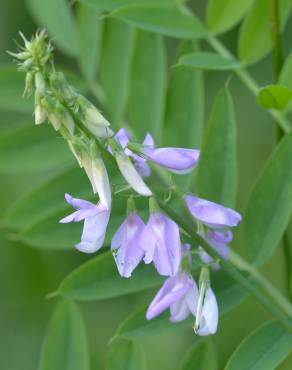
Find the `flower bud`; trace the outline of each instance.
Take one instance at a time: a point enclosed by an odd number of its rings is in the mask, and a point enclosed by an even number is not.
[[[34,88],[34,74],[32,72],[28,72],[26,75],[25,82],[25,88],[23,94],[24,97],[28,97],[31,96],[32,93]]]
[[[41,103],[38,103],[35,107],[34,116],[35,114],[35,124],[38,125],[43,123],[46,119],[46,111]]]
[[[45,94],[46,86],[43,76],[40,72],[37,72],[35,75],[35,83],[36,93],[41,96],[43,96]]]

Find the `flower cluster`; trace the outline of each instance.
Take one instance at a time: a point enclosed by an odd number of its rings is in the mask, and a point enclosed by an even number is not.
[[[51,57],[52,49],[45,34],[42,30],[29,42],[23,37],[25,46],[19,53],[13,54],[20,63],[19,68],[27,73],[25,95],[31,95],[34,91],[35,101],[35,124],[41,124],[47,120],[63,136],[80,165],[85,171],[92,186],[93,192],[99,196],[98,205],[85,200],[77,199],[66,193],[65,200],[76,210],[59,222],[64,223],[85,221],[81,241],[75,246],[79,251],[87,253],[96,252],[103,246],[112,208],[112,188],[104,161],[105,156],[110,156],[128,185],[135,193],[129,196],[127,204],[127,216],[115,233],[111,242],[111,250],[120,275],[125,278],[130,278],[134,270],[140,263],[153,264],[160,275],[167,277],[163,285],[154,298],[146,313],[146,319],[151,320],[169,307],[171,322],[183,321],[191,313],[195,318],[195,332],[199,335],[207,335],[216,333],[218,318],[218,308],[215,296],[211,288],[209,275],[210,267],[217,269],[219,264],[200,247],[194,251],[190,251],[190,247],[183,243],[179,225],[160,209],[156,198],[148,184],[148,179],[151,175],[151,163],[176,174],[185,174],[193,170],[199,160],[200,150],[168,147],[157,148],[151,134],[147,134],[142,144],[133,143],[129,132],[124,127],[115,134],[111,128],[110,124],[92,103],[78,93],[68,84],[63,75],[55,71]],[[223,258],[228,259],[228,245],[233,237],[231,229],[241,221],[240,215],[233,210],[187,193],[182,197],[197,225],[197,233]],[[149,218],[146,224],[136,210],[134,195],[138,196],[149,197]],[[191,273],[192,263],[192,252],[196,252],[200,258],[202,267],[198,286]]]

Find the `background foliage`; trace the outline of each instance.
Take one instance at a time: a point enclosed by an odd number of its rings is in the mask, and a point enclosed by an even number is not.
[[[290,0],[279,0],[283,46],[286,60],[278,81],[285,87],[267,87],[255,98],[235,74],[242,64],[227,53],[216,54],[205,40],[206,30],[199,21],[188,13],[170,8],[165,16],[165,6],[172,0],[157,0],[155,8],[148,5],[152,1],[108,0],[83,0],[69,3],[64,0],[9,0],[0,3],[0,187],[1,214],[0,249],[0,327],[0,369],[30,370],[34,369],[75,370],[102,369],[201,369],[252,369],[291,369],[291,336],[276,322],[265,322],[272,318],[259,304],[222,272],[213,275],[212,283],[217,294],[222,314],[218,333],[212,338],[200,341],[190,329],[191,320],[175,326],[168,323],[166,314],[147,324],[144,318],[145,307],[162,281],[145,265],[136,271],[131,282],[118,277],[112,258],[104,249],[96,256],[84,256],[72,248],[80,234],[80,225],[58,225],[57,221],[68,211],[63,198],[65,190],[79,197],[91,197],[90,185],[72,158],[64,142],[47,126],[35,127],[32,118],[33,102],[21,98],[24,82],[5,50],[14,50],[19,29],[29,38],[39,26],[46,27],[56,46],[56,63],[76,88],[87,94],[99,106],[115,128],[126,125],[140,141],[149,129],[159,144],[202,148],[202,159],[195,176],[178,179],[185,190],[196,189],[200,195],[238,209],[246,214],[245,220],[232,246],[262,268],[265,275],[286,295],[291,297],[291,260],[292,231],[288,229],[285,249],[280,240],[291,216],[292,177],[291,160],[291,134],[286,136],[274,153],[277,137],[275,122],[265,108],[287,108],[291,101],[292,75],[291,39],[292,21],[287,18],[292,5]],[[261,87],[274,84],[269,19],[269,2],[264,0],[235,1],[211,0],[207,2],[191,1],[187,4],[245,65]],[[105,244],[124,216],[125,199],[121,197],[116,203]],[[56,290],[65,297],[46,300],[46,296]],[[113,12],[113,17],[102,17],[103,12]],[[82,301],[78,306],[67,298]],[[62,350],[66,342],[67,353]]]

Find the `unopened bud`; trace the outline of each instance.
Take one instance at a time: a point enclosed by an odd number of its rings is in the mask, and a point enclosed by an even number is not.
[[[45,94],[46,86],[45,81],[42,74],[39,72],[38,71],[35,75],[35,81],[36,93],[40,95],[41,96]]]
[[[35,124],[37,125],[43,123],[46,119],[46,111],[41,103],[40,103],[35,106],[35,113],[34,111],[35,119]]]
[[[28,97],[31,96],[32,93],[34,88],[34,74],[32,72],[28,72],[26,75],[25,82],[25,88],[23,94],[24,97]]]

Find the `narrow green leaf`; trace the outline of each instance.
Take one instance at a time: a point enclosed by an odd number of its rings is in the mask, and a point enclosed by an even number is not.
[[[69,150],[63,141],[56,139],[56,134],[51,127],[45,124],[39,127],[35,127],[33,123],[29,125],[22,125],[11,130],[6,130],[0,137],[0,173],[27,173],[37,171],[46,171],[50,169],[65,168],[73,162],[73,160]]]
[[[271,27],[271,2],[268,0],[255,0],[255,1],[252,7],[241,26],[239,36],[239,57],[244,63],[251,64],[256,62],[266,55],[270,50],[272,46]],[[281,29],[283,29],[288,18],[292,7],[292,3],[291,0],[279,0],[279,14],[281,26]]]
[[[72,299],[81,300],[96,300],[112,298],[158,286],[162,283],[162,279],[157,273],[152,266],[141,264],[135,271],[135,272],[131,278],[122,278],[119,274],[111,252],[108,251],[93,258],[79,267],[65,278],[58,289],[58,293]]]
[[[18,233],[11,236],[16,240],[28,245],[39,249],[58,250],[64,250],[69,249],[74,250],[74,245],[79,242],[82,230],[82,222],[78,223],[65,224],[59,224],[59,220],[72,211],[72,209],[68,212],[67,207],[65,210],[65,203],[63,210],[49,215],[29,225]]]
[[[291,51],[289,55],[286,59],[283,67],[282,68],[279,79],[279,84],[283,85],[291,89],[292,89],[292,53]]]
[[[206,32],[199,20],[184,8],[182,8],[171,6],[147,5],[134,5],[131,6],[120,8],[111,13],[113,17],[120,18],[134,26],[148,31],[157,33],[172,37],[192,39],[204,37]]]
[[[101,19],[101,15],[96,11],[94,11],[89,7],[82,4],[78,4],[77,11],[77,18],[76,22],[78,41],[78,57],[80,68],[84,77],[90,82],[94,82],[98,69],[98,65],[100,56],[102,35],[103,22]]]
[[[265,324],[253,331],[249,336],[244,339],[232,355],[227,364],[224,370],[275,370],[288,355],[292,349],[292,334],[287,331],[280,323],[273,321]]]
[[[166,146],[200,148],[203,127],[204,105],[204,89],[202,72],[198,71],[180,68],[173,68],[168,88],[165,115],[165,125],[163,131],[163,144]],[[194,42],[189,41],[183,41],[180,45],[179,56],[195,50]]]
[[[221,33],[231,28],[238,23],[248,10],[254,0],[209,0],[207,4],[207,23],[210,30],[216,33]]]
[[[215,53],[209,52],[197,52],[193,53],[184,55],[180,58],[177,66],[189,67],[194,68],[206,70],[230,70],[235,69],[240,67],[240,63],[234,59],[229,58],[221,56]]]
[[[97,10],[107,11],[111,11],[119,8],[128,6],[135,5],[137,4],[137,0],[80,0],[78,1]],[[174,0],[139,0],[139,5],[147,5],[151,4],[155,5],[160,4],[167,4],[174,3]]]
[[[54,312],[47,331],[45,339],[43,344],[40,363],[39,370],[90,370],[89,359],[89,353],[85,329],[81,315],[77,307],[74,303],[67,301],[63,301],[58,304]]]
[[[26,0],[26,3],[31,13],[41,27],[45,27],[54,41],[61,50],[68,55],[73,56],[77,54],[76,31],[72,14],[70,9],[69,4],[66,0]]]
[[[256,264],[261,264],[265,262],[270,258],[281,238],[289,222],[292,210],[292,160],[292,133],[288,133],[280,142],[268,161],[257,181],[249,199],[244,220],[244,229],[245,243],[249,259]]]
[[[129,124],[141,140],[148,131],[153,135],[157,142],[159,142],[161,135],[163,120],[166,83],[166,60],[163,40],[160,36],[142,31],[137,31],[133,61],[130,78],[129,99],[128,109],[129,113]]]
[[[237,168],[236,145],[236,124],[232,98],[226,85],[218,94],[214,102],[210,115],[206,132],[204,136],[198,170],[197,178],[198,192],[200,196],[227,206],[233,207],[235,203],[237,190]]]
[[[290,89],[284,86],[280,85],[269,85],[259,90],[258,94],[257,99],[258,104],[265,108],[270,109],[276,109],[280,110],[285,109],[292,100],[292,89]]]
[[[123,120],[128,96],[129,74],[132,60],[134,40],[134,31],[132,28],[118,20],[112,19],[108,19],[105,25],[100,73],[101,83],[106,99],[105,107],[110,117],[114,124],[118,124]]]
[[[118,337],[111,342],[106,355],[105,364],[105,370],[146,370],[146,361],[144,353],[140,344],[136,341],[124,338]]]
[[[12,229],[21,230],[26,229],[39,222],[43,219],[58,211],[63,210],[65,205],[64,195],[66,192],[78,197],[88,199],[92,193],[89,181],[84,173],[77,164],[74,167],[64,171],[60,174],[34,189],[33,190],[23,194],[7,209],[1,222],[4,226]]]
[[[217,357],[213,343],[210,341],[204,341],[198,340],[190,349],[186,354],[184,358],[180,367],[180,370],[192,370],[196,369],[205,370],[217,370],[218,368],[217,361]],[[195,368],[194,366],[195,363]]]
[[[153,319],[148,321],[145,317],[147,307],[142,307],[128,316],[121,324],[117,331],[117,335],[120,335],[124,337],[131,338],[147,336],[170,332],[187,328],[191,329],[194,322],[194,317],[190,317],[182,322],[177,323],[173,323],[169,321],[169,312],[167,311]]]

